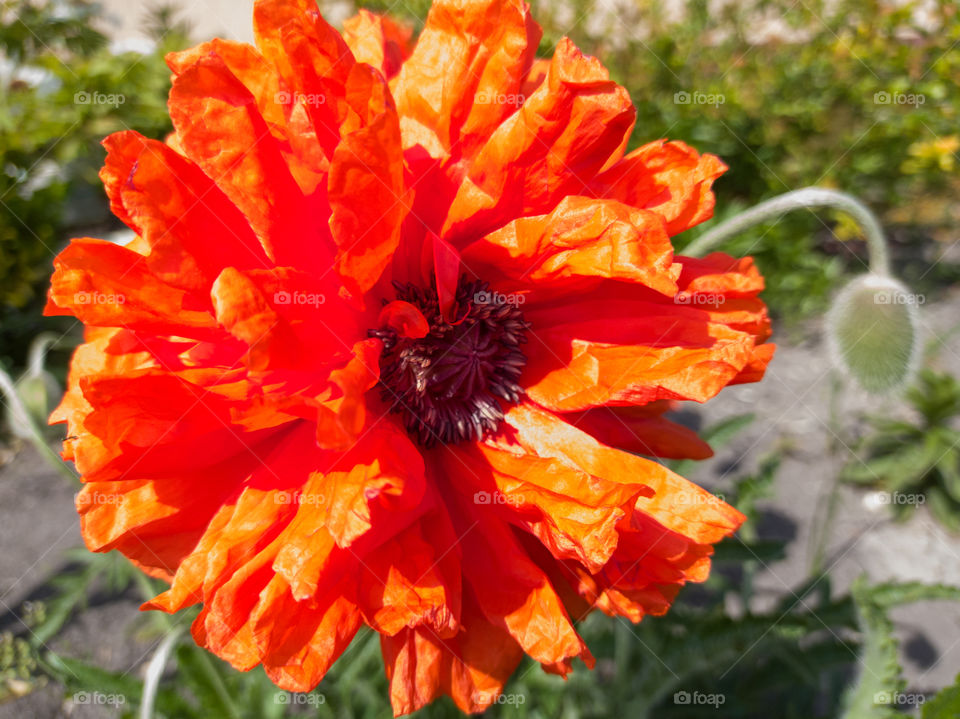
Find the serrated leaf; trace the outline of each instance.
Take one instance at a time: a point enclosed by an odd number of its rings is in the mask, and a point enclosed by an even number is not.
[[[886,609],[871,599],[870,590],[863,580],[857,580],[851,590],[858,613],[858,621],[863,638],[858,679],[845,695],[843,719],[891,719],[904,716],[891,706],[894,698],[906,688],[898,658],[898,646],[893,634],[893,625],[886,613]]]

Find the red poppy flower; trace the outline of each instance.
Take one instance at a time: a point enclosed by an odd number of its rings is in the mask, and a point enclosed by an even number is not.
[[[69,424],[64,456],[74,461],[86,484],[77,501],[86,543],[94,551],[118,550],[171,587],[145,606],[171,612],[201,602],[195,640],[243,671],[260,664],[281,688],[304,692],[317,684],[364,623],[380,634],[395,713],[411,712],[446,692],[466,712],[480,711],[493,702],[524,654],[566,676],[575,657],[594,662],[573,624],[593,608],[634,620],[665,612],[682,583],[706,578],[713,544],[735,531],[743,516],[648,457],[705,457],[709,447],[663,415],[673,400],[705,401],[729,384],[759,380],[772,351],[760,277],[749,259],[674,257],[670,238],[712,214],[711,182],[726,168],[679,142],[657,141],[625,154],[635,115],[629,97],[600,64],[563,38],[548,59],[535,59],[541,32],[521,0],[438,0],[414,46],[408,30],[365,11],[346,23],[342,37],[325,22],[310,0],[259,0],[254,17],[257,47],[217,40],[168,57],[174,75],[169,105],[175,132],[165,144],[128,131],[109,136],[103,178],[115,214],[138,235],[128,247],[88,238],[74,240],[56,259],[47,313],[76,315],[88,331],[73,360],[68,393],[51,420]]]

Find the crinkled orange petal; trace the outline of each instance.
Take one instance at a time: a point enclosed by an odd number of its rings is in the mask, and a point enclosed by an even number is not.
[[[336,596],[328,607],[306,608],[284,596],[284,602],[266,605],[263,611],[272,631],[261,640],[266,648],[262,662],[267,675],[278,687],[295,692],[307,692],[315,688],[333,664],[348,647],[362,623],[362,616],[354,603],[343,596]],[[276,631],[279,624],[285,631],[279,635]]]
[[[718,253],[708,262],[680,257],[675,258],[680,268],[679,293],[670,299],[641,287],[608,281],[575,298],[537,292],[523,314],[532,325],[526,352],[529,359],[522,378],[530,397],[545,407],[564,412],[581,411],[592,406],[643,404],[661,399],[707,400],[744,373],[756,377],[770,357],[771,349],[760,349],[770,334],[770,321],[764,304],[755,296],[763,286],[750,260],[738,261]]]
[[[640,480],[650,491],[638,493],[634,509],[652,517],[666,527],[700,543],[714,543],[731,534],[745,519],[736,509],[719,501],[707,491],[677,475],[658,463],[602,445],[590,435],[563,421],[552,413],[528,402],[513,406],[505,415],[505,423],[516,431],[512,437],[526,452],[560,460],[608,482],[634,486]]]
[[[705,401],[721,390],[751,361],[756,340],[752,334],[733,329],[719,322],[712,322],[705,310],[639,301],[607,302],[583,301],[575,311],[568,307],[530,311],[524,316],[533,323],[527,364],[522,379],[532,400],[557,411],[576,411],[599,405],[641,404],[660,399],[686,399]]]
[[[504,291],[541,288],[548,285],[561,286],[567,292],[573,291],[577,282],[587,278],[601,277],[641,283],[672,298],[678,290],[676,282],[680,267],[674,267],[672,246],[659,216],[618,202],[571,196],[563,199],[550,214],[518,219],[467,246],[462,253],[466,266],[481,277],[497,277],[496,286]]]
[[[358,599],[368,625],[382,634],[394,635],[405,628],[426,625],[439,637],[451,637],[460,629],[461,565],[458,540],[444,510],[440,509],[423,517],[398,533],[369,555],[362,565],[358,587]],[[440,546],[451,550],[438,552]]]
[[[492,441],[472,447],[453,448],[443,456],[443,466],[448,475],[459,474],[461,478],[458,488],[476,505],[489,505],[486,512],[492,517],[497,516],[531,532],[556,556],[575,559],[596,570],[609,560],[617,544],[617,525],[627,514],[638,496],[650,492],[639,477],[633,482],[610,482],[607,477],[594,475],[580,467],[551,457],[541,456],[534,451],[524,453],[511,446],[496,446]]]
[[[172,612],[202,601],[207,602],[232,575],[272,542],[291,522],[300,510],[312,513],[314,505],[297,503],[297,495],[307,481],[318,451],[313,441],[313,431],[307,422],[294,428],[266,452],[254,455],[259,461],[212,520],[194,550],[179,566],[170,588],[150,601],[145,606]]]
[[[273,263],[320,271],[330,266],[331,240],[327,220],[330,210],[318,197],[305,195],[291,173],[280,144],[256,106],[255,98],[218,56],[206,55],[174,77],[169,103],[171,117],[180,143],[187,154],[243,213]],[[231,137],[230,143],[224,143],[223,137]]]
[[[413,30],[409,25],[399,23],[386,15],[377,14],[361,8],[356,15],[345,20],[343,24],[343,37],[357,61],[371,65],[389,80],[399,72],[403,63],[409,56],[412,50],[411,42]]]
[[[280,150],[291,172],[304,194],[309,196],[321,191],[329,162],[318,137],[303,94],[292,92],[273,66],[253,46],[243,43],[215,39],[192,48],[168,54],[165,59],[175,75],[180,75],[208,56],[215,56],[224,63],[232,74],[249,90],[271,134],[279,143]],[[177,152],[184,152],[178,141]]]
[[[717,157],[707,154],[701,155],[682,142],[659,140],[643,146],[630,153],[618,163],[591,181],[589,194],[619,200],[635,207],[652,210],[664,218],[670,236],[675,235],[711,217],[715,201],[710,185],[728,168]]]
[[[424,27],[409,58],[405,61],[392,86],[400,114],[404,148],[420,146],[435,158],[449,156],[470,157],[523,101],[520,91],[521,84],[531,65],[541,36],[541,29],[531,18],[528,6],[521,0],[481,0],[466,3],[453,0],[436,0],[432,5]]]
[[[492,624],[504,627],[530,657],[544,664],[560,663],[574,657],[590,658],[589,652],[574,628],[559,597],[547,577],[528,556],[514,535],[509,525],[475,513],[465,515],[460,544],[463,548],[465,576],[479,602],[480,610]]]
[[[283,86],[281,101],[292,112],[303,112],[310,118],[320,148],[329,159],[340,139],[340,126],[356,114],[345,96],[345,84],[355,64],[355,59],[341,36],[322,17],[316,4],[310,0],[256,0],[254,8],[254,33],[259,50],[280,76]]]
[[[328,182],[328,195],[331,209],[330,230],[338,248],[336,266],[341,277],[349,281],[361,292],[365,292],[375,285],[399,244],[401,225],[408,209],[408,201],[404,180],[398,117],[384,79],[368,66],[358,63],[348,77],[347,92],[362,99],[365,109],[361,127],[345,133],[333,153]]]
[[[241,269],[264,268],[269,266],[267,258],[242,214],[236,208],[197,166],[162,143],[148,139],[133,131],[123,131],[109,136],[103,143],[107,150],[107,157],[100,175],[110,200],[112,211],[151,246],[146,262],[152,273],[165,282],[183,289],[207,292],[213,280],[228,263]]]
[[[481,712],[493,704],[501,693],[504,685],[522,658],[523,651],[514,639],[502,625],[490,622],[481,611],[478,601],[466,587],[463,594],[463,631],[455,637],[442,639],[427,628],[407,629],[394,636],[380,636],[394,715],[408,714],[427,705],[442,694],[449,694],[463,712]]]
[[[73,240],[54,260],[54,271],[45,311],[47,315],[73,315],[88,325],[105,326],[119,326],[156,333],[187,337],[208,338],[214,335],[216,327],[208,297],[198,292],[185,290],[169,285],[153,274],[144,255],[105,240],[82,238]]]
[[[419,451],[403,431],[390,419],[377,420],[344,452],[332,452],[327,454],[328,459],[316,469],[325,476],[320,489],[323,499],[314,510],[339,547],[348,547],[360,537],[372,529],[387,535],[398,527],[385,516],[377,516],[376,512],[403,514],[409,512],[420,505],[425,493],[424,464]]]
[[[499,125],[473,159],[452,203],[443,228],[443,236],[458,246],[494,230],[514,218],[550,211],[564,196],[584,193],[591,177],[620,159],[633,126],[635,113],[626,90],[609,79],[609,74],[595,58],[582,55],[569,39],[564,38],[557,45],[547,77],[518,110]]]

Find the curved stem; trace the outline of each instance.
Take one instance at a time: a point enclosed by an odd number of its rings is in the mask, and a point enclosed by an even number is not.
[[[786,193],[761,203],[718,225],[697,238],[684,250],[684,254],[695,257],[701,256],[729,238],[753,226],[781,216],[793,210],[826,207],[837,209],[847,213],[858,223],[866,238],[870,259],[870,270],[876,275],[889,276],[890,272],[887,242],[881,226],[873,213],[862,202],[848,194],[824,188],[810,187]]]
[[[50,446],[44,437],[42,432],[22,402],[15,384],[6,372],[0,369],[0,390],[6,395],[15,420],[28,430],[32,443],[56,470],[76,484],[78,477],[63,460]]]
[[[139,714],[140,719],[153,719],[153,712],[160,681],[168,660],[182,631],[182,627],[177,627],[169,632],[157,648],[147,667]]]
[[[47,350],[57,343],[59,339],[53,332],[44,332],[34,338],[29,350],[27,364],[27,374],[33,377],[38,376],[43,372]]]

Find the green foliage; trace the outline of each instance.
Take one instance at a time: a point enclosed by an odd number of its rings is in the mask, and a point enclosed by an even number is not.
[[[9,632],[2,632],[0,636],[0,703],[20,695],[28,693],[38,684],[37,676],[38,663],[29,643],[21,637],[15,637]]]
[[[940,692],[931,700],[924,704],[922,712],[922,719],[956,719],[960,714],[960,675],[958,675],[953,685],[944,689]]]
[[[893,512],[900,518],[907,516],[919,504],[928,503],[934,517],[953,531],[960,531],[960,432],[953,427],[960,412],[960,382],[950,374],[925,369],[919,374],[917,382],[908,391],[906,397],[916,416],[912,421],[886,418],[873,418],[870,423],[873,431],[856,445],[856,456],[842,471],[841,480],[875,487],[883,490]]]
[[[170,128],[165,102],[170,76],[162,55],[187,43],[182,27],[175,23],[169,10],[156,10],[151,27],[158,48],[145,56],[130,52],[112,54],[105,39],[91,24],[98,7],[89,0],[4,0],[0,5],[0,58],[10,66],[0,73],[0,359],[21,364],[27,338],[59,323],[40,320],[44,286],[52,269],[50,259],[73,232],[110,228],[107,203],[97,175],[105,155],[99,143],[108,133],[133,128],[150,137],[162,137]]]
[[[893,625],[884,608],[871,600],[869,592],[862,583],[854,584],[853,595],[857,607],[860,628],[863,634],[863,646],[860,658],[861,664],[859,681],[846,694],[844,719],[886,719],[902,716],[892,705],[892,698],[901,694],[906,688],[898,658],[898,644],[893,635]]]
[[[859,679],[846,693],[844,719],[889,719],[908,716],[897,708],[909,708],[923,702],[919,695],[905,693],[906,685],[898,659],[898,643],[893,634],[894,627],[889,617],[889,610],[900,605],[926,600],[960,600],[960,588],[943,585],[928,585],[917,582],[899,583],[887,583],[871,586],[862,578],[854,583],[851,592],[857,610],[860,629],[863,635]]]

